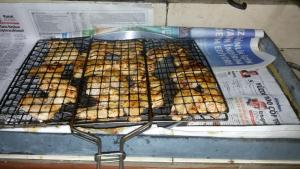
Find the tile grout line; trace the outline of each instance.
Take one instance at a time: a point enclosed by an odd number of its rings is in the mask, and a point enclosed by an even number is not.
[[[166,5],[166,13],[165,22],[165,26],[168,26],[168,19],[169,5],[169,1],[167,0],[165,1]]]

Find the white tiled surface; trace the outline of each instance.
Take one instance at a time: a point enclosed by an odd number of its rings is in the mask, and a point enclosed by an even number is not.
[[[166,17],[166,4],[164,3],[154,3],[152,4],[154,11],[154,25],[156,26],[160,26],[165,25]]]

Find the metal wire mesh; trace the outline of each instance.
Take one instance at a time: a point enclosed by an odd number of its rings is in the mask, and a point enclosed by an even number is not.
[[[87,50],[89,43],[89,38],[74,38],[72,39],[64,39],[42,40],[38,41],[30,53],[21,66],[4,95],[1,101],[0,108],[1,112],[0,117],[0,124],[6,126],[32,125],[55,124],[66,123],[72,116],[77,98],[77,89],[80,79],[78,79],[80,72],[73,71],[75,66],[87,56]]]
[[[17,73],[1,101],[0,125],[6,126],[55,124],[64,124],[75,118],[75,125],[82,125],[94,123],[110,123],[135,124],[145,122],[154,116],[154,120],[159,122],[176,120],[180,121],[221,119],[226,120],[228,116],[219,116],[228,111],[226,102],[208,63],[193,40],[147,40],[143,39],[110,41],[85,38],[75,38],[71,39],[39,40]]]

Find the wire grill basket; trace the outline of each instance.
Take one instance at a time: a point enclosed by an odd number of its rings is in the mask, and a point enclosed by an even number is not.
[[[227,105],[216,79],[206,59],[194,41],[186,39],[172,40],[137,39],[131,40],[117,40],[111,41],[86,38],[74,38],[70,39],[62,39],[42,40],[38,41],[24,62],[1,100],[0,109],[0,126],[24,126],[54,124],[67,124],[72,119],[77,126],[101,123],[107,125],[111,123],[126,125],[143,123],[152,120],[159,122],[202,120],[211,120],[218,119],[227,120],[227,116],[222,114],[228,112]]]

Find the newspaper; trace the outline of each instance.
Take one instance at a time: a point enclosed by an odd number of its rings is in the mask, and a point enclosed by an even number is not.
[[[144,3],[124,3],[102,2],[60,2],[52,3],[1,3],[0,10],[2,14],[20,18],[24,27],[26,26],[27,35],[42,38],[47,38],[51,37],[64,38],[82,36],[89,36],[95,33],[95,31],[100,31],[105,27],[120,27],[136,25],[153,25],[153,8],[152,4]]]

